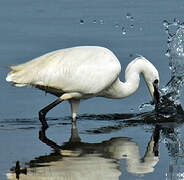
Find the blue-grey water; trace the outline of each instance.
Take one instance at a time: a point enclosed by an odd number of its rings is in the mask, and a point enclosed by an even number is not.
[[[161,1],[134,0],[130,1],[95,0],[91,1],[81,0],[57,0],[53,1],[43,0],[38,1],[18,0],[0,0],[0,7],[0,82],[1,86],[0,113],[0,179],[16,179],[15,171],[19,179],[81,179],[113,180],[152,179],[184,179],[184,143],[183,138],[184,132],[183,122],[184,116],[182,108],[184,101],[182,93],[183,81],[183,28],[183,23],[184,2],[180,0],[176,2],[171,0]],[[121,79],[124,80],[124,71],[127,65],[137,54],[141,54],[151,61],[157,68],[160,74],[160,88],[162,92],[162,103],[156,113],[153,106],[147,106],[140,109],[140,105],[150,101],[149,93],[142,78],[137,92],[132,96],[122,100],[111,100],[100,98],[91,99],[81,103],[77,127],[72,127],[70,115],[70,107],[67,102],[54,108],[47,116],[49,127],[46,131],[41,131],[41,125],[38,118],[38,111],[43,107],[53,101],[55,97],[32,88],[15,88],[4,80],[9,70],[4,67],[19,64],[53,50],[79,45],[95,45],[104,46],[112,50],[121,62],[122,68]],[[15,167],[19,163],[20,169]]]

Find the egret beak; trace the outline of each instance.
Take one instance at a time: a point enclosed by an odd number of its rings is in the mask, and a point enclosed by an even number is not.
[[[158,80],[155,80],[153,84],[154,89],[153,94],[153,102],[156,106],[160,101],[160,97],[159,90],[159,85]]]

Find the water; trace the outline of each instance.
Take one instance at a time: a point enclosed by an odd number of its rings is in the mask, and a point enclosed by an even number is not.
[[[184,101],[182,97],[183,77],[183,22],[182,18],[184,7],[183,1],[176,2],[169,0],[165,2],[140,0],[142,1],[111,1],[99,0],[89,1],[79,0],[78,2],[70,1],[39,1],[34,0],[30,1],[20,0],[10,1],[0,1],[1,36],[0,47],[0,68],[1,98],[0,105],[1,109],[0,114],[0,179],[15,178],[15,172],[20,179],[41,179],[41,177],[53,179],[59,178],[82,179],[145,179],[183,179],[184,170],[183,119],[183,108]],[[77,127],[72,126],[69,105],[64,103],[48,113],[47,119],[49,127],[46,131],[42,130],[38,117],[38,111],[46,105],[55,100],[54,96],[46,95],[41,91],[30,88],[13,88],[9,83],[5,82],[5,77],[8,71],[5,67],[9,65],[21,63],[53,50],[78,45],[95,45],[106,46],[116,54],[122,65],[121,79],[123,80],[125,67],[137,53],[149,59],[159,69],[161,80],[160,85],[162,97],[162,101],[155,111],[153,106],[146,104],[140,111],[139,106],[151,100],[146,86],[142,78],[138,92],[129,98],[121,100],[108,100],[101,98],[92,99],[81,103]],[[127,31],[122,36],[122,27]]]
[[[177,115],[177,113],[182,113],[183,111],[180,100],[181,95],[184,81],[184,28],[183,23],[178,20],[178,19],[174,18],[173,22],[169,22],[166,20],[163,21],[163,25],[165,29],[166,34],[168,35],[168,39],[167,44],[168,48],[165,54],[169,59],[169,67],[171,71],[171,77],[167,84],[160,90],[161,96],[161,101],[157,108],[157,112],[158,112],[166,117],[169,117],[173,115]],[[152,105],[149,103],[144,103],[140,106],[140,110],[146,107]]]
[[[163,90],[165,94],[169,94],[170,97],[169,98],[172,102],[173,100],[175,104],[180,104],[179,98],[180,98],[183,85],[184,81],[184,36],[184,28],[183,23],[176,19],[175,18],[173,23],[169,23],[165,21],[164,22],[163,24],[165,28],[166,32],[168,36],[168,49],[166,54],[169,58],[169,63],[171,71],[171,79]],[[171,27],[176,29],[175,33],[170,32],[170,29]]]

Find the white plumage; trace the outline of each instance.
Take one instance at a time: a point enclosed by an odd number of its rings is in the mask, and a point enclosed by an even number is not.
[[[7,76],[6,80],[14,82],[14,86],[20,86],[31,85],[55,95],[59,97],[59,102],[51,107],[47,108],[46,112],[41,111],[45,114],[52,108],[63,100],[69,100],[72,107],[72,116],[75,121],[80,100],[96,96],[100,96],[110,98],[123,98],[132,94],[137,90],[139,83],[139,74],[142,73],[153,98],[154,96],[154,81],[157,80],[158,85],[159,77],[158,72],[154,66],[147,60],[143,57],[139,57],[132,61],[127,67],[125,74],[125,84],[119,80],[119,75],[121,70],[121,66],[117,58],[111,51],[106,48],[94,46],[81,46],[54,51],[32,60],[26,63],[16,66],[10,66],[11,72]]]
[[[104,48],[94,47],[75,47],[77,48],[72,48],[60,50],[55,51],[42,56],[20,65],[11,67],[13,71],[7,76],[7,81],[12,81],[16,83],[16,84],[25,85],[29,84],[34,85],[38,85],[56,88],[65,92],[80,92],[84,94],[95,94],[101,91],[108,86],[110,86],[112,83],[118,76],[121,70],[121,67],[116,57],[108,50]],[[108,75],[112,75],[110,79]]]

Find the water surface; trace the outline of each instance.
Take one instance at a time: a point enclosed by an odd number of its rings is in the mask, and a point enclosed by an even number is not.
[[[183,113],[182,108],[183,104],[182,89],[183,83],[179,84],[179,93],[171,93],[178,78],[172,68],[181,66],[182,60],[176,61],[177,57],[170,52],[169,57],[164,55],[168,49],[174,47],[168,41],[168,36],[171,42],[178,43],[177,36],[169,36],[163,21],[173,22],[174,18],[182,20],[184,5],[183,1],[174,2],[170,0],[165,2],[155,1],[112,1],[98,0],[90,1],[80,0],[76,1],[70,0],[42,1],[8,0],[0,2],[1,35],[0,48],[1,52],[0,77],[1,88],[0,135],[1,148],[0,153],[0,179],[7,179],[7,172],[9,178],[15,178],[15,171],[19,178],[35,179],[48,178],[56,179],[56,177],[72,179],[130,179],[183,179],[184,175],[183,128]],[[121,79],[123,80],[125,67],[136,54],[141,54],[150,60],[159,70],[161,79],[161,86],[167,96],[163,100],[159,112],[155,112],[153,106],[144,107],[140,112],[138,107],[143,103],[150,101],[150,97],[146,86],[142,78],[139,90],[135,95],[123,100],[109,100],[98,98],[82,102],[80,108],[80,115],[76,127],[72,128],[69,105],[65,103],[48,113],[48,123],[50,127],[45,131],[41,131],[41,126],[38,117],[38,111],[43,107],[53,101],[55,97],[47,95],[40,91],[32,88],[15,88],[5,81],[7,70],[5,66],[21,63],[50,51],[77,45],[97,45],[104,46],[112,50],[118,57],[122,65]],[[179,25],[168,27],[177,27],[172,29],[175,34]],[[180,62],[179,66],[175,66],[175,62]]]

